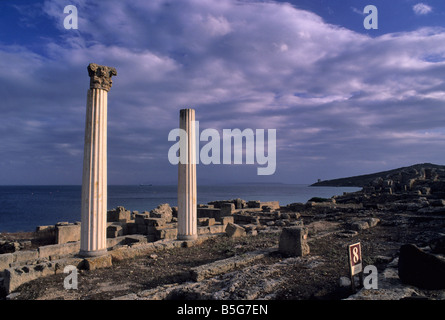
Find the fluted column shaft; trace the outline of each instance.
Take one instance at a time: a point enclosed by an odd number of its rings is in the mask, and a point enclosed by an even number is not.
[[[80,252],[81,256],[99,256],[107,253],[107,248],[107,174],[107,99],[108,91],[111,87],[111,76],[116,74],[115,69],[107,67],[90,64],[88,70],[91,78],[90,87],[87,96],[87,107],[85,129],[84,151],[82,185],[81,206],[81,229]]]
[[[187,155],[180,155],[180,159],[185,159],[185,163],[179,162],[178,167],[178,240],[192,240],[197,238],[197,195],[196,172],[196,143],[195,120],[195,109],[182,109],[180,112],[180,128],[186,132],[186,141],[181,141],[180,148],[180,152],[185,152]]]

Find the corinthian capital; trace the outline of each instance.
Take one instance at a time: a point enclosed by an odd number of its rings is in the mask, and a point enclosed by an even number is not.
[[[90,89],[98,88],[99,89],[103,89],[109,91],[112,85],[111,77],[117,75],[117,72],[115,68],[111,67],[98,65],[94,63],[90,63],[88,67],[88,72],[90,79]]]

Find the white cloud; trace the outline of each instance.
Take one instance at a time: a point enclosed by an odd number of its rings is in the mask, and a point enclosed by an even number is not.
[[[0,91],[4,100],[1,107],[19,118],[17,106],[32,119],[45,109],[45,115],[58,119],[57,128],[66,134],[55,134],[51,120],[43,121],[41,139],[49,139],[55,145],[69,145],[81,150],[85,98],[88,82],[86,67],[91,61],[116,67],[118,72],[109,95],[109,119],[110,161],[120,161],[120,154],[130,154],[123,166],[133,159],[156,159],[151,161],[164,161],[168,147],[167,132],[178,125],[178,109],[185,107],[194,107],[203,126],[222,128],[276,128],[280,143],[277,148],[288,145],[300,147],[286,149],[286,158],[298,157],[309,150],[311,159],[339,159],[343,156],[378,162],[393,152],[393,146],[408,140],[420,153],[437,155],[444,146],[439,139],[434,140],[435,149],[422,150],[424,136],[410,133],[444,126],[443,100],[445,61],[426,57],[445,57],[445,29],[423,29],[373,38],[328,24],[313,13],[297,9],[288,4],[272,2],[198,1],[165,2],[161,0],[124,2],[113,0],[96,3],[92,8],[87,1],[78,1],[80,21],[78,33],[67,33],[65,39],[47,43],[45,57],[24,48],[0,47],[0,65],[10,72],[7,79],[0,78]],[[60,22],[61,7],[55,1],[46,1],[46,12]],[[5,136],[14,134],[18,144],[27,144],[29,137],[19,130],[4,130]],[[80,128],[73,133],[63,128]],[[12,118],[3,117],[0,126]],[[25,89],[27,95],[19,95]]]
[[[413,6],[413,11],[418,15],[425,15],[431,12],[432,11],[432,7],[423,3],[419,3]]]

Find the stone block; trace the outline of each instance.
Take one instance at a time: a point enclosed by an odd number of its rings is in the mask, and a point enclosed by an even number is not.
[[[55,225],[51,225],[47,226],[38,226],[36,229],[36,237],[39,239],[47,239],[54,243],[56,242],[56,229]]]
[[[234,216],[222,216],[220,222],[224,225],[226,225],[230,223],[234,223]]]
[[[80,241],[76,242],[73,242],[62,244],[49,245],[45,246],[40,246],[38,249],[38,257],[39,259],[48,258],[52,260],[57,259],[62,256],[78,253],[80,249]]]
[[[216,223],[215,218],[210,218],[206,217],[208,218],[198,218],[198,221],[199,225],[204,226],[211,226],[215,224]]]
[[[126,243],[126,236],[118,236],[115,238],[107,238],[107,248],[112,248],[116,246],[123,245],[127,244]]]
[[[130,211],[121,206],[119,206],[115,209],[107,211],[107,221],[110,222],[127,222],[127,221],[132,219],[132,216]]]
[[[25,266],[13,268],[6,269],[5,271],[4,286],[7,293],[9,293],[15,290],[23,284],[41,277],[51,275],[55,273],[55,266],[52,262],[41,263],[41,264]]]
[[[160,218],[165,220],[165,222],[171,222],[171,221],[173,217],[173,211],[169,204],[165,203],[160,205],[156,208],[150,211],[150,217],[156,218]]]
[[[197,230],[198,235],[207,234],[211,233],[210,232],[210,230],[208,226],[200,226],[202,227],[198,227]]]
[[[70,242],[80,241],[80,224],[69,224],[65,225],[56,225],[55,229],[56,235],[56,243],[58,244],[62,244]]]
[[[84,259],[83,264],[83,268],[86,270],[93,270],[101,268],[111,267],[112,265],[112,256],[109,254],[108,254],[96,257],[89,257]]]
[[[200,218],[204,218],[206,217],[218,219],[219,215],[220,217],[221,209],[217,208],[197,208],[197,217]]]
[[[221,206],[220,211],[221,209],[221,216],[229,216],[233,214],[235,210],[235,204],[231,203],[222,203]]]
[[[243,209],[246,205],[246,201],[243,200],[239,198],[238,198],[234,200],[235,208],[236,209]]]
[[[287,256],[303,256],[309,254],[309,247],[307,243],[307,237],[308,231],[306,227],[294,226],[292,227],[286,227],[282,230],[279,241],[279,252]]]
[[[6,253],[4,254],[0,254],[0,273],[4,270],[10,268],[10,266],[14,261],[14,257],[12,253]]]
[[[261,202],[257,200],[252,200],[247,202],[247,207],[250,208],[261,208]]]
[[[28,251],[18,251],[13,253],[13,256],[14,262],[22,264],[22,263],[26,263],[31,262],[38,259],[39,257],[39,252],[36,250]]]
[[[69,265],[75,266],[77,269],[81,269],[83,267],[83,263],[84,259],[79,257],[68,257],[70,258],[65,258],[53,261],[54,265],[55,273],[59,274],[63,273],[64,268]]]
[[[107,227],[107,238],[115,238],[119,236],[123,236],[124,235],[124,231],[122,226],[120,225],[116,225],[114,224]]]
[[[145,225],[145,221],[144,221],[145,219],[150,217],[149,214],[150,213],[140,213],[135,215],[135,223],[139,225]]]
[[[225,228],[226,226],[222,224],[214,224],[216,225],[209,226],[209,230],[211,234],[222,233],[226,232],[225,231]]]
[[[228,223],[225,229],[225,231],[228,236],[233,238],[238,237],[244,236],[246,235],[246,231],[245,230],[242,226],[232,223]]]
[[[165,227],[161,228],[157,228],[156,231],[156,238],[157,240],[164,239],[176,239],[177,237],[177,228],[174,228]]]
[[[165,226],[166,222],[166,220],[162,218],[159,218],[149,217],[144,219],[144,223],[148,226],[155,227],[160,227]]]
[[[137,232],[137,226],[135,222],[133,221],[131,222],[130,222],[126,224],[127,228],[127,234],[131,235],[132,234],[136,234]]]

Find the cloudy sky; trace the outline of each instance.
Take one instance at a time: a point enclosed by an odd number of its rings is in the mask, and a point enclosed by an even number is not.
[[[253,182],[311,183],[317,180],[362,174],[425,162],[444,164],[445,154],[445,3],[441,0],[317,0],[273,1],[233,0],[156,0],[144,1],[50,0],[44,1],[0,0],[0,184],[81,184],[86,98],[89,82],[86,66],[91,62],[116,67],[118,74],[108,95],[108,179],[110,184],[174,184],[177,180],[177,168],[168,162],[168,151],[174,142],[168,141],[168,133],[178,126],[180,108],[194,107],[201,129],[277,129],[277,162],[275,174],[268,176],[257,176],[257,165],[198,165],[198,182],[203,184]],[[365,29],[363,8],[371,3],[378,9],[378,29]],[[78,11],[78,29],[64,29],[65,5],[75,5]]]

